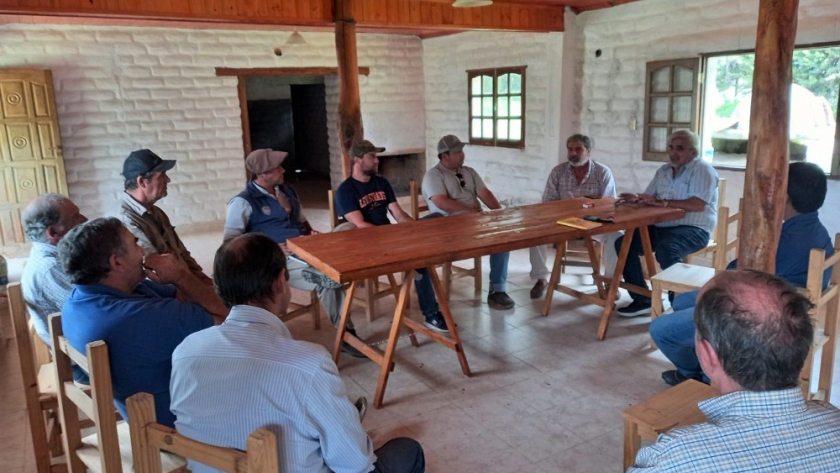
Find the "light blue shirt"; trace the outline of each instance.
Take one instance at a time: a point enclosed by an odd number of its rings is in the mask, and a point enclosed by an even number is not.
[[[824,402],[805,402],[798,386],[790,389],[761,392],[739,391],[700,402],[699,406],[709,422],[676,429],[661,435],[655,444],[640,451],[634,467],[629,469],[628,473],[675,472],[840,472],[840,410]]]
[[[22,273],[21,282],[22,291],[29,313],[38,336],[50,347],[51,341],[47,321],[49,315],[56,312],[61,312],[64,303],[73,289],[73,284],[63,270],[58,259],[58,248],[48,243],[40,242],[33,242],[29,257]]]
[[[687,225],[702,228],[712,234],[716,225],[717,217],[718,187],[718,176],[716,170],[710,165],[697,157],[681,168],[676,177],[673,176],[673,169],[670,163],[666,164],[659,168],[644,193],[660,199],[671,200],[685,200],[695,196],[707,203],[702,212],[686,212],[684,217],[680,219],[656,224],[660,227],[669,227]]]
[[[375,459],[372,443],[360,423],[358,412],[349,400],[336,366],[324,347],[307,342],[294,340],[285,326],[276,316],[261,308],[241,305],[233,307],[224,324],[188,336],[172,355],[171,408],[177,419],[175,423],[177,430],[188,437],[217,446],[245,449],[248,435],[261,427],[277,433],[280,469],[283,473],[364,473],[372,470]],[[189,468],[195,473],[218,471],[191,461]]]

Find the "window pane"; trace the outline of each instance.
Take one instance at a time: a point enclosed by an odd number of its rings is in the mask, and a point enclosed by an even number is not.
[[[504,119],[499,119],[497,125],[497,138],[501,140],[508,140],[508,120]]]
[[[508,83],[510,74],[504,74],[498,77],[498,94],[508,94]]]
[[[471,89],[471,95],[480,95],[481,93],[481,81],[482,77],[481,76],[477,76],[472,78]]]
[[[650,119],[652,123],[668,123],[668,115],[669,99],[666,97],[655,97],[651,99],[651,112]]]
[[[514,141],[518,141],[522,139],[522,120],[516,119],[514,120],[510,120],[510,132],[509,136],[510,140]]]
[[[652,73],[651,92],[670,92],[670,76],[671,68],[666,66],[657,70]]]
[[[522,94],[521,82],[522,76],[523,75],[515,73],[509,74],[510,78],[510,94]]]
[[[487,95],[493,95],[493,78],[490,76],[482,76],[483,80],[482,94]]]
[[[482,116],[487,117],[493,117],[493,97],[483,97],[482,100],[483,105],[482,108]]]
[[[689,95],[684,97],[674,97],[672,105],[672,122],[677,123],[691,123],[691,111],[692,99]]]
[[[508,104],[509,98],[504,96],[498,98],[498,117],[505,117],[509,116]]]
[[[667,128],[663,127],[650,127],[649,136],[649,141],[648,152],[667,152]]]
[[[479,119],[473,119],[472,121],[471,132],[471,137],[474,138],[481,138],[481,120]]]
[[[482,134],[482,138],[493,138],[493,119],[483,119],[482,122],[483,127]]]
[[[681,92],[689,92],[694,90],[694,77],[693,70],[682,66],[675,66],[675,82],[674,91]]]
[[[510,99],[510,112],[509,116],[514,117],[521,117],[522,113],[521,100],[522,100],[521,96],[511,96]]]
[[[476,117],[481,116],[481,98],[479,97],[473,97],[472,99],[471,116]]]

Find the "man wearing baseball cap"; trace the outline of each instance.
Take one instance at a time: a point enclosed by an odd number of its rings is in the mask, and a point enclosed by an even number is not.
[[[258,149],[251,152],[245,160],[245,166],[250,176],[250,180],[243,191],[229,201],[223,239],[227,241],[246,233],[263,233],[279,244],[286,254],[290,255],[286,243],[287,239],[315,233],[302,211],[300,200],[292,187],[284,181],[285,170],[281,165],[289,153],[268,149]],[[316,290],[321,304],[334,326],[338,325],[345,294],[344,287],[303,262],[292,259],[287,265],[290,278],[289,283],[292,287],[306,291]],[[357,357],[365,356],[346,342],[343,347],[344,352]]]
[[[360,228],[390,224],[388,211],[399,223],[414,221],[399,205],[392,187],[387,179],[377,174],[379,160],[376,155],[386,149],[374,146],[370,141],[365,140],[352,146],[349,153],[353,161],[352,174],[336,189],[335,200],[337,213],[347,221],[345,225],[355,228]],[[447,333],[448,328],[437,303],[431,281],[425,268],[418,270],[419,279],[415,278],[415,287],[417,291],[419,304],[427,327],[438,332]]]
[[[494,194],[488,189],[479,175],[474,169],[463,165],[465,157],[463,150],[465,144],[454,135],[446,135],[439,140],[437,147],[439,163],[425,174],[422,185],[422,191],[431,212],[438,212],[444,215],[450,215],[475,212],[480,212],[482,201],[490,210],[500,209],[501,206]],[[509,252],[490,255],[490,290],[487,300],[489,307],[504,310],[514,308],[514,302],[506,293],[506,284]]]
[[[148,149],[141,149],[131,152],[124,162],[123,172],[125,191],[121,196],[121,203],[118,217],[138,240],[138,245],[142,247],[146,254],[170,254],[187,265],[190,271],[206,284],[212,285],[212,280],[206,275],[179,238],[166,213],[154,204],[167,195],[167,184],[171,181],[166,173],[175,166],[176,160],[164,160]]]

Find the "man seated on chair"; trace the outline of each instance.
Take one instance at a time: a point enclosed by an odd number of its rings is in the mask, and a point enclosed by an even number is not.
[[[821,168],[813,163],[798,162],[789,164],[787,195],[775,266],[777,276],[798,287],[806,287],[811,248],[825,249],[827,257],[834,254],[833,243],[826,228],[820,223],[818,210],[822,207],[827,191],[827,178]],[[698,291],[677,295],[673,303],[674,313],[655,318],[649,328],[651,337],[662,352],[678,369],[662,372],[662,378],[666,383],[673,386],[690,378],[707,382],[695,352],[694,306]],[[827,287],[831,273],[829,269],[824,273],[823,286]],[[736,268],[736,260],[729,264],[729,269]]]
[[[679,130],[668,136],[669,162],[658,169],[653,179],[642,194],[623,193],[619,196],[623,202],[645,205],[677,208],[686,211],[683,218],[648,226],[651,243],[657,261],[663,270],[682,261],[684,257],[706,247],[717,222],[718,176],[714,168],[699,157],[699,136],[691,131]],[[640,259],[643,251],[639,230],[632,234],[632,241],[623,272],[625,282],[647,289]],[[619,316],[630,317],[650,314],[651,304],[650,298],[631,291],[632,304],[618,310]],[[615,250],[619,253],[625,235],[615,241]]]
[[[437,147],[439,163],[424,174],[422,185],[422,192],[431,213],[440,213],[447,216],[481,211],[482,201],[490,210],[500,209],[501,205],[495,196],[485,184],[477,172],[473,169],[464,165],[465,155],[463,151],[465,144],[454,135],[446,135],[439,140]],[[511,309],[516,305],[506,292],[506,283],[510,252],[490,255],[490,284],[487,302],[491,308],[503,310]]]
[[[695,313],[697,336],[696,350],[701,364],[720,396],[699,403],[699,408],[709,420],[705,423],[677,428],[662,434],[654,445],[642,449],[628,473],[657,472],[687,472],[738,471],[773,472],[840,471],[840,411],[826,402],[805,402],[800,386],[800,374],[812,345],[814,330],[808,311],[813,304],[795,288],[778,277],[756,271],[722,271],[701,290]]]
[[[227,241],[242,234],[256,232],[265,234],[277,243],[288,256],[290,252],[286,244],[287,239],[304,235],[317,234],[303,214],[300,201],[294,190],[284,179],[285,170],[281,165],[289,153],[268,149],[258,149],[251,152],[245,160],[245,166],[250,175],[250,180],[244,190],[229,201],[223,239]],[[340,322],[341,310],[345,296],[344,287],[300,260],[292,259],[288,263],[291,286],[307,292],[314,289],[325,311],[333,325],[337,327]],[[344,341],[341,351],[355,357],[365,357],[362,353]],[[348,330],[355,335],[352,324],[348,324]]]
[[[179,432],[198,441],[229,448],[245,449],[249,434],[260,427],[277,433],[280,468],[283,473],[310,472],[347,472],[422,473],[425,467],[422,448],[416,441],[406,438],[393,439],[375,451],[359,420],[359,413],[349,400],[343,382],[329,353],[320,345],[294,339],[278,316],[285,313],[290,297],[285,255],[272,239],[260,234],[247,234],[226,242],[216,253],[213,272],[216,288],[231,312],[224,324],[188,336],[172,355],[172,410],[177,417],[176,427]],[[189,467],[195,473],[218,471],[191,461]]]
[[[176,160],[163,160],[147,148],[131,152],[123,163],[123,172],[125,191],[121,196],[121,202],[118,216],[123,223],[138,239],[138,243],[144,250],[146,255],[159,254],[171,254],[177,259],[185,263],[192,273],[205,284],[212,285],[212,280],[206,275],[187,249],[179,237],[165,212],[155,205],[158,201],[167,196],[167,185],[171,181],[167,174],[176,164]]]
[[[59,262],[57,244],[71,229],[88,220],[68,197],[55,193],[48,193],[37,197],[27,205],[22,214],[22,223],[25,234],[32,242],[32,247],[21,277],[21,288],[28,311],[38,336],[48,347],[52,345],[49,331],[48,318],[50,314],[60,312],[73,287],[71,280],[63,271]],[[73,368],[74,382],[85,385],[89,384],[88,375],[74,363]]]
[[[83,354],[88,343],[102,339],[108,346],[115,406],[126,420],[125,399],[138,392],[154,394],[158,422],[173,427],[175,418],[169,409],[169,387],[172,351],[186,336],[223,320],[229,311],[210,286],[198,278],[184,262],[169,254],[144,256],[144,251],[137,243],[138,239],[116,218],[100,218],[80,225],[69,232],[59,243],[59,257],[65,272],[75,285],[62,310],[62,328],[70,344]]]
[[[545,202],[582,197],[604,197],[617,198],[616,186],[611,170],[607,166],[590,159],[592,144],[591,138],[581,134],[575,134],[568,138],[566,146],[568,160],[554,167],[548,178],[542,199]],[[530,293],[531,299],[537,299],[543,296],[548,284],[547,280],[551,272],[547,266],[547,245],[541,245],[529,249],[531,268],[530,277],[537,280]],[[604,244],[604,276],[612,276],[616,263],[617,256],[613,248],[614,241],[622,234],[617,232],[593,236],[594,239]]]
[[[337,213],[347,221],[344,227],[361,228],[390,224],[387,213],[391,213],[398,223],[414,221],[401,207],[397,201],[393,189],[387,179],[378,175],[378,162],[377,153],[383,152],[386,148],[377,148],[369,141],[365,140],[351,147],[349,155],[353,161],[351,176],[338,186],[335,196]],[[449,331],[436,299],[430,276],[424,268],[417,271],[421,279],[415,278],[415,286],[418,296],[418,302],[425,319],[425,325],[435,331],[445,333]]]

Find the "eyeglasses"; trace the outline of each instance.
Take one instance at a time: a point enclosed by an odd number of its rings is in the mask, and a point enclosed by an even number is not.
[[[456,177],[459,179],[461,188],[465,188],[466,187],[466,183],[462,174],[458,172],[459,173],[455,173]]]

